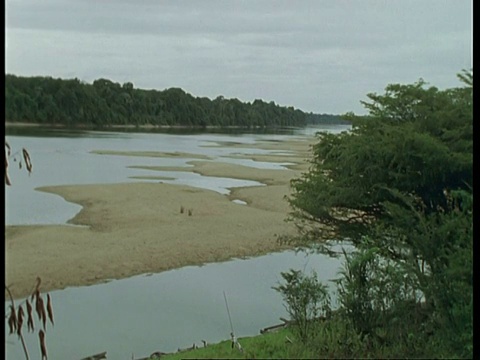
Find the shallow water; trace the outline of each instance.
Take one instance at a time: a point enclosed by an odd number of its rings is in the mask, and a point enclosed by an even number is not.
[[[342,126],[298,129],[298,134],[293,135],[263,134],[208,134],[182,135],[154,133],[80,131],[75,132],[69,131],[38,129],[15,129],[14,135],[7,133],[6,138],[16,155],[10,158],[9,174],[13,185],[6,187],[5,221],[6,225],[45,224],[64,224],[78,213],[82,207],[69,203],[59,196],[39,192],[34,189],[41,186],[135,182],[161,182],[195,186],[215,191],[227,195],[232,187],[257,186],[262,185],[255,181],[210,177],[188,172],[169,172],[130,168],[132,166],[186,166],[190,158],[161,158],[92,154],[92,150],[179,152],[206,155],[214,160],[259,168],[274,169],[284,168],[284,164],[252,161],[247,159],[236,159],[227,157],[233,154],[267,154],[276,152],[261,149],[214,146],[225,142],[234,142],[253,145],[257,140],[281,140],[302,138],[308,133],[321,129],[332,132],[345,131],[348,127]],[[29,176],[24,167],[20,171],[18,164],[21,160],[21,148],[28,148],[33,164],[33,172]],[[154,180],[133,178],[138,176],[158,176],[175,177],[175,180]]]
[[[137,357],[147,356],[155,351],[174,352],[179,348],[191,347],[193,343],[202,346],[201,340],[213,343],[228,339],[231,330],[223,294],[225,292],[235,334],[239,337],[257,335],[262,328],[280,323],[279,317],[288,317],[279,294],[271,288],[282,280],[280,272],[293,268],[309,272],[314,268],[321,280],[326,282],[337,277],[340,260],[318,255],[295,254],[293,250],[249,259],[210,264],[200,267],[192,266],[152,275],[144,275],[87,287],[69,288],[51,293],[55,319],[55,327],[47,326],[46,338],[50,359],[77,359],[107,350],[108,359],[131,359],[132,352]],[[23,359],[21,345],[14,334],[7,337],[6,348],[9,360]],[[40,358],[37,334],[26,333],[26,338],[32,359]]]
[[[32,137],[6,136],[12,149],[21,151],[21,147],[28,148],[33,164],[33,172],[29,176],[24,169],[20,170],[17,165],[21,160],[21,156],[16,156],[16,161],[10,160],[9,173],[13,185],[6,188],[6,224],[64,224],[80,210],[80,206],[66,202],[61,197],[36,191],[37,187],[54,185],[101,184],[128,182],[164,182],[201,187],[225,194],[229,192],[229,187],[246,186],[257,186],[261,184],[254,181],[208,177],[189,172],[165,172],[130,168],[130,166],[185,166],[191,158],[161,158],[92,154],[92,150],[141,151],[179,151],[218,157],[229,153],[223,149],[202,148],[205,141],[201,138],[206,137],[209,142],[212,136],[181,136],[158,134],[110,133],[109,136],[92,133],[91,136],[71,137],[56,137],[54,133],[51,137]],[[133,179],[132,176],[173,176],[176,180],[161,180]],[[256,151],[252,149],[240,149],[244,151]]]
[[[70,288],[51,292],[55,317],[55,327],[47,326],[46,340],[50,359],[77,359],[104,351],[110,359],[129,359],[147,356],[155,351],[172,352],[195,344],[202,346],[202,340],[212,343],[228,339],[231,331],[223,295],[226,294],[236,337],[257,335],[260,329],[280,322],[278,317],[287,317],[280,295],[272,289],[281,279],[280,272],[293,268],[317,271],[320,280],[327,281],[335,277],[342,261],[318,255],[307,256],[288,251],[249,259],[210,264],[200,267],[187,267],[148,276],[144,275],[87,287]],[[303,129],[293,135],[275,134],[198,134],[190,135],[118,132],[82,132],[42,131],[35,135],[29,129],[24,137],[20,130],[6,137],[14,151],[26,147],[32,156],[33,172],[29,177],[24,169],[20,171],[11,159],[10,174],[13,186],[6,188],[6,224],[64,224],[80,210],[81,206],[67,202],[57,195],[36,191],[35,187],[55,185],[152,181],[130,178],[134,176],[160,176],[177,177],[171,182],[206,188],[222,193],[228,193],[230,187],[258,185],[258,183],[225,178],[206,177],[188,172],[161,172],[127,168],[134,165],[161,166],[185,166],[190,159],[155,158],[91,154],[91,150],[144,151],[178,151],[212,156],[215,160],[262,168],[277,168],[283,165],[225,157],[233,153],[263,154],[269,151],[250,148],[228,148],[210,145],[233,141],[251,145],[257,140],[278,140],[312,134],[319,129],[338,133],[348,128],[342,127]],[[15,334],[6,337],[6,353],[9,360],[24,359],[22,348]],[[35,334],[25,334],[31,359],[40,358],[37,327]]]

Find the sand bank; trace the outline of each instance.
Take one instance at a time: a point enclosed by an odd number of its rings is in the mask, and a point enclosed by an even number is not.
[[[102,155],[130,156],[145,157],[153,157],[176,158],[184,158],[205,159],[210,159],[210,157],[205,155],[181,152],[177,152],[143,151],[126,151],[104,150],[94,150],[90,152],[92,153]]]
[[[10,286],[14,297],[18,298],[29,294],[37,276],[42,277],[42,292],[73,286],[89,285],[145,273],[154,273],[185,266],[228,260],[234,258],[260,255],[284,249],[277,241],[278,235],[295,234],[294,224],[284,222],[290,210],[284,197],[290,192],[289,181],[308,166],[300,161],[308,148],[308,142],[257,143],[265,148],[296,150],[294,163],[298,170],[270,170],[210,161],[191,161],[189,168],[181,168],[181,171],[195,171],[207,176],[217,176],[261,181],[269,186],[236,188],[227,196],[212,191],[179,185],[143,183],[43,187],[38,190],[60,195],[68,201],[80,204],[84,208],[69,222],[78,226],[61,225],[37,226],[8,226],[5,231],[6,241],[6,284]],[[173,156],[177,155],[155,153],[142,156]],[[247,205],[235,204],[232,199],[243,200]],[[155,170],[165,170],[164,166]],[[121,155],[132,155],[126,152]]]
[[[88,227],[56,226],[10,226],[6,228],[6,279],[15,297],[27,295],[31,290],[35,277],[40,276],[43,280],[41,288],[45,291],[72,286],[86,285],[151,272],[157,272],[189,265],[226,260],[231,258],[265,254],[282,248],[277,242],[277,234],[293,233],[293,226],[284,222],[287,208],[283,198],[284,188],[258,189],[239,189],[232,196],[245,201],[250,205],[241,205],[231,202],[228,197],[211,191],[176,185],[134,183],[126,184],[45,187],[40,190],[57,194],[69,201],[81,204],[84,208],[70,223]],[[182,206],[186,209],[183,215],[180,210]]]

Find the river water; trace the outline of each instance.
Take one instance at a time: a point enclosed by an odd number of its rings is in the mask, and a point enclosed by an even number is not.
[[[315,270],[324,283],[336,277],[341,261],[323,256],[287,251],[249,259],[241,259],[195,267],[186,267],[157,274],[149,274],[87,287],[70,288],[51,292],[55,317],[55,327],[47,326],[46,338],[50,359],[77,359],[107,350],[108,359],[128,359],[147,356],[155,351],[172,352],[193,344],[202,345],[202,340],[212,343],[228,339],[231,330],[225,303],[224,292],[227,298],[236,337],[257,335],[261,328],[278,323],[280,317],[287,317],[280,295],[272,289],[281,279],[280,272],[293,268],[308,271]],[[183,134],[41,130],[16,130],[14,134],[8,132],[6,137],[14,153],[24,147],[31,153],[34,172],[30,175],[15,166],[21,156],[10,157],[10,175],[13,185],[6,188],[5,222],[9,225],[48,224],[64,224],[80,210],[80,206],[67,202],[58,196],[37,191],[36,187],[53,185],[150,181],[131,178],[147,175],[169,176],[176,179],[162,181],[206,188],[225,194],[234,186],[259,186],[257,182],[225,178],[207,177],[187,172],[157,172],[128,168],[135,165],[185,166],[190,158],[156,158],[92,154],[91,150],[144,151],[180,152],[207,155],[213,160],[263,168],[279,168],[286,164],[258,162],[226,157],[232,154],[261,154],[272,152],[253,148],[255,140],[279,140],[304,137],[318,131],[340,132],[349,129],[345,125],[291,130],[287,133],[265,134],[215,134],[209,133]],[[15,335],[6,336],[6,359],[24,359],[22,347]],[[40,358],[37,329],[35,333],[25,335],[31,358]],[[224,142],[233,142],[253,145],[241,148],[211,146]]]

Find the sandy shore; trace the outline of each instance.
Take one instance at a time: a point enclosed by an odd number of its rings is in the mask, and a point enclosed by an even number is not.
[[[15,298],[29,295],[37,275],[42,278],[42,292],[73,286],[88,285],[145,273],[153,273],[190,265],[227,260],[232,258],[254,256],[285,249],[277,243],[277,235],[294,234],[295,230],[293,224],[284,222],[290,209],[284,197],[289,193],[289,181],[308,167],[302,161],[308,150],[308,144],[303,141],[279,144],[258,144],[264,147],[289,149],[298,146],[296,157],[289,155],[293,170],[264,170],[218,162],[193,161],[191,170],[209,176],[220,176],[262,181],[268,186],[236,188],[227,196],[211,191],[179,185],[144,183],[44,187],[38,190],[58,194],[68,201],[80,204],[84,208],[69,222],[77,226],[8,226],[5,231],[6,241],[6,284],[10,286]],[[232,203],[232,199],[244,200],[248,205]],[[281,156],[275,154],[275,160],[281,161]]]

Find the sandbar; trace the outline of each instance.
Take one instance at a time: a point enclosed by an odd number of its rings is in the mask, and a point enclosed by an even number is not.
[[[205,176],[220,177],[227,177],[236,179],[257,181],[269,185],[288,184],[292,178],[298,176],[300,172],[291,170],[273,169],[263,169],[230,163],[218,162],[194,161],[196,160],[187,162],[188,167],[172,166],[141,166],[143,165],[128,166],[131,168],[159,171],[181,171],[198,173]]]
[[[105,150],[92,150],[91,153],[102,155],[130,156],[143,157],[156,157],[179,158],[184,158],[205,159],[210,159],[210,157],[205,155],[181,152],[171,152],[149,151],[127,151]]]
[[[134,182],[129,183],[59,186],[42,187],[37,190],[61,195],[65,200],[82,205],[82,210],[66,225],[7,226],[5,230],[6,268],[6,281],[15,299],[30,295],[37,276],[42,278],[41,291],[46,292],[68,287],[89,285],[146,273],[156,273],[189,265],[195,265],[261,255],[286,249],[286,245],[278,243],[278,237],[297,233],[294,224],[286,222],[290,209],[285,198],[290,192],[289,181],[300,174],[300,170],[269,170],[212,161],[192,161],[188,169],[209,176],[219,176],[261,181],[268,186],[234,188],[228,196],[209,190],[174,184]],[[295,144],[294,148],[303,154],[308,143]],[[301,164],[297,153],[296,165],[305,169],[305,164]],[[283,143],[283,149],[292,149],[291,144]],[[234,203],[233,199],[245,201],[246,205]],[[265,144],[279,149],[281,144]]]

